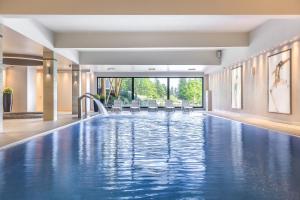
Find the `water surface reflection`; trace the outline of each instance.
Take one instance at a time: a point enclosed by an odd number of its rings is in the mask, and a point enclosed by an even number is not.
[[[159,112],[150,114],[142,112],[134,115],[114,115],[107,117],[99,117],[28,142],[0,152],[0,199],[65,199],[142,199],[146,198],[157,199],[300,199],[300,139],[231,121],[213,117],[204,116],[199,112],[194,112],[189,114],[180,112],[170,113]]]

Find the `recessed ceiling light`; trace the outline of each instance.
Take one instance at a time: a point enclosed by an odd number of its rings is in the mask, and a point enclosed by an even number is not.
[[[148,68],[149,71],[155,71],[157,69],[153,68]]]
[[[116,69],[114,67],[110,67],[106,69],[109,71],[112,71]]]

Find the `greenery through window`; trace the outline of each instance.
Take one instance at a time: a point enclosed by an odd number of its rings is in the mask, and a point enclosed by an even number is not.
[[[159,106],[163,106],[165,101],[166,99],[167,101],[167,78],[134,78],[134,95],[135,99],[137,99],[141,101],[141,106],[147,106],[147,100],[156,100]]]
[[[105,103],[108,107],[109,106],[113,105],[114,99],[118,99],[122,100],[124,106],[130,106],[132,99],[132,78],[98,78],[98,88],[97,90],[100,95],[105,97]]]
[[[97,91],[99,95],[105,96],[105,100],[106,106],[110,107],[115,99],[120,99],[125,107],[129,107],[131,103],[132,99],[137,99],[141,101],[141,106],[146,108],[149,100],[156,100],[159,106],[164,106],[165,100],[169,99],[173,101],[176,107],[180,107],[183,100],[185,100],[195,107],[203,107],[203,78],[136,78],[105,78],[97,77]]]
[[[203,104],[202,99],[202,78],[170,78],[170,100],[172,100],[173,101],[175,106],[181,106],[183,100],[187,101],[192,105],[196,107],[202,107]]]

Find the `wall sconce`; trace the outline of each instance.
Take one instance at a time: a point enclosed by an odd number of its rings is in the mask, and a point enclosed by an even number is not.
[[[47,67],[47,75],[51,75],[51,71],[50,67]]]
[[[49,65],[51,65],[49,60],[46,61],[46,66],[49,67],[51,66]]]
[[[51,64],[50,60],[46,60],[46,74],[48,78],[51,74]]]

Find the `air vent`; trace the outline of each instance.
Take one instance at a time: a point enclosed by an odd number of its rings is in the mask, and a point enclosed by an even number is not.
[[[157,69],[153,68],[148,68],[149,71],[155,71]]]

